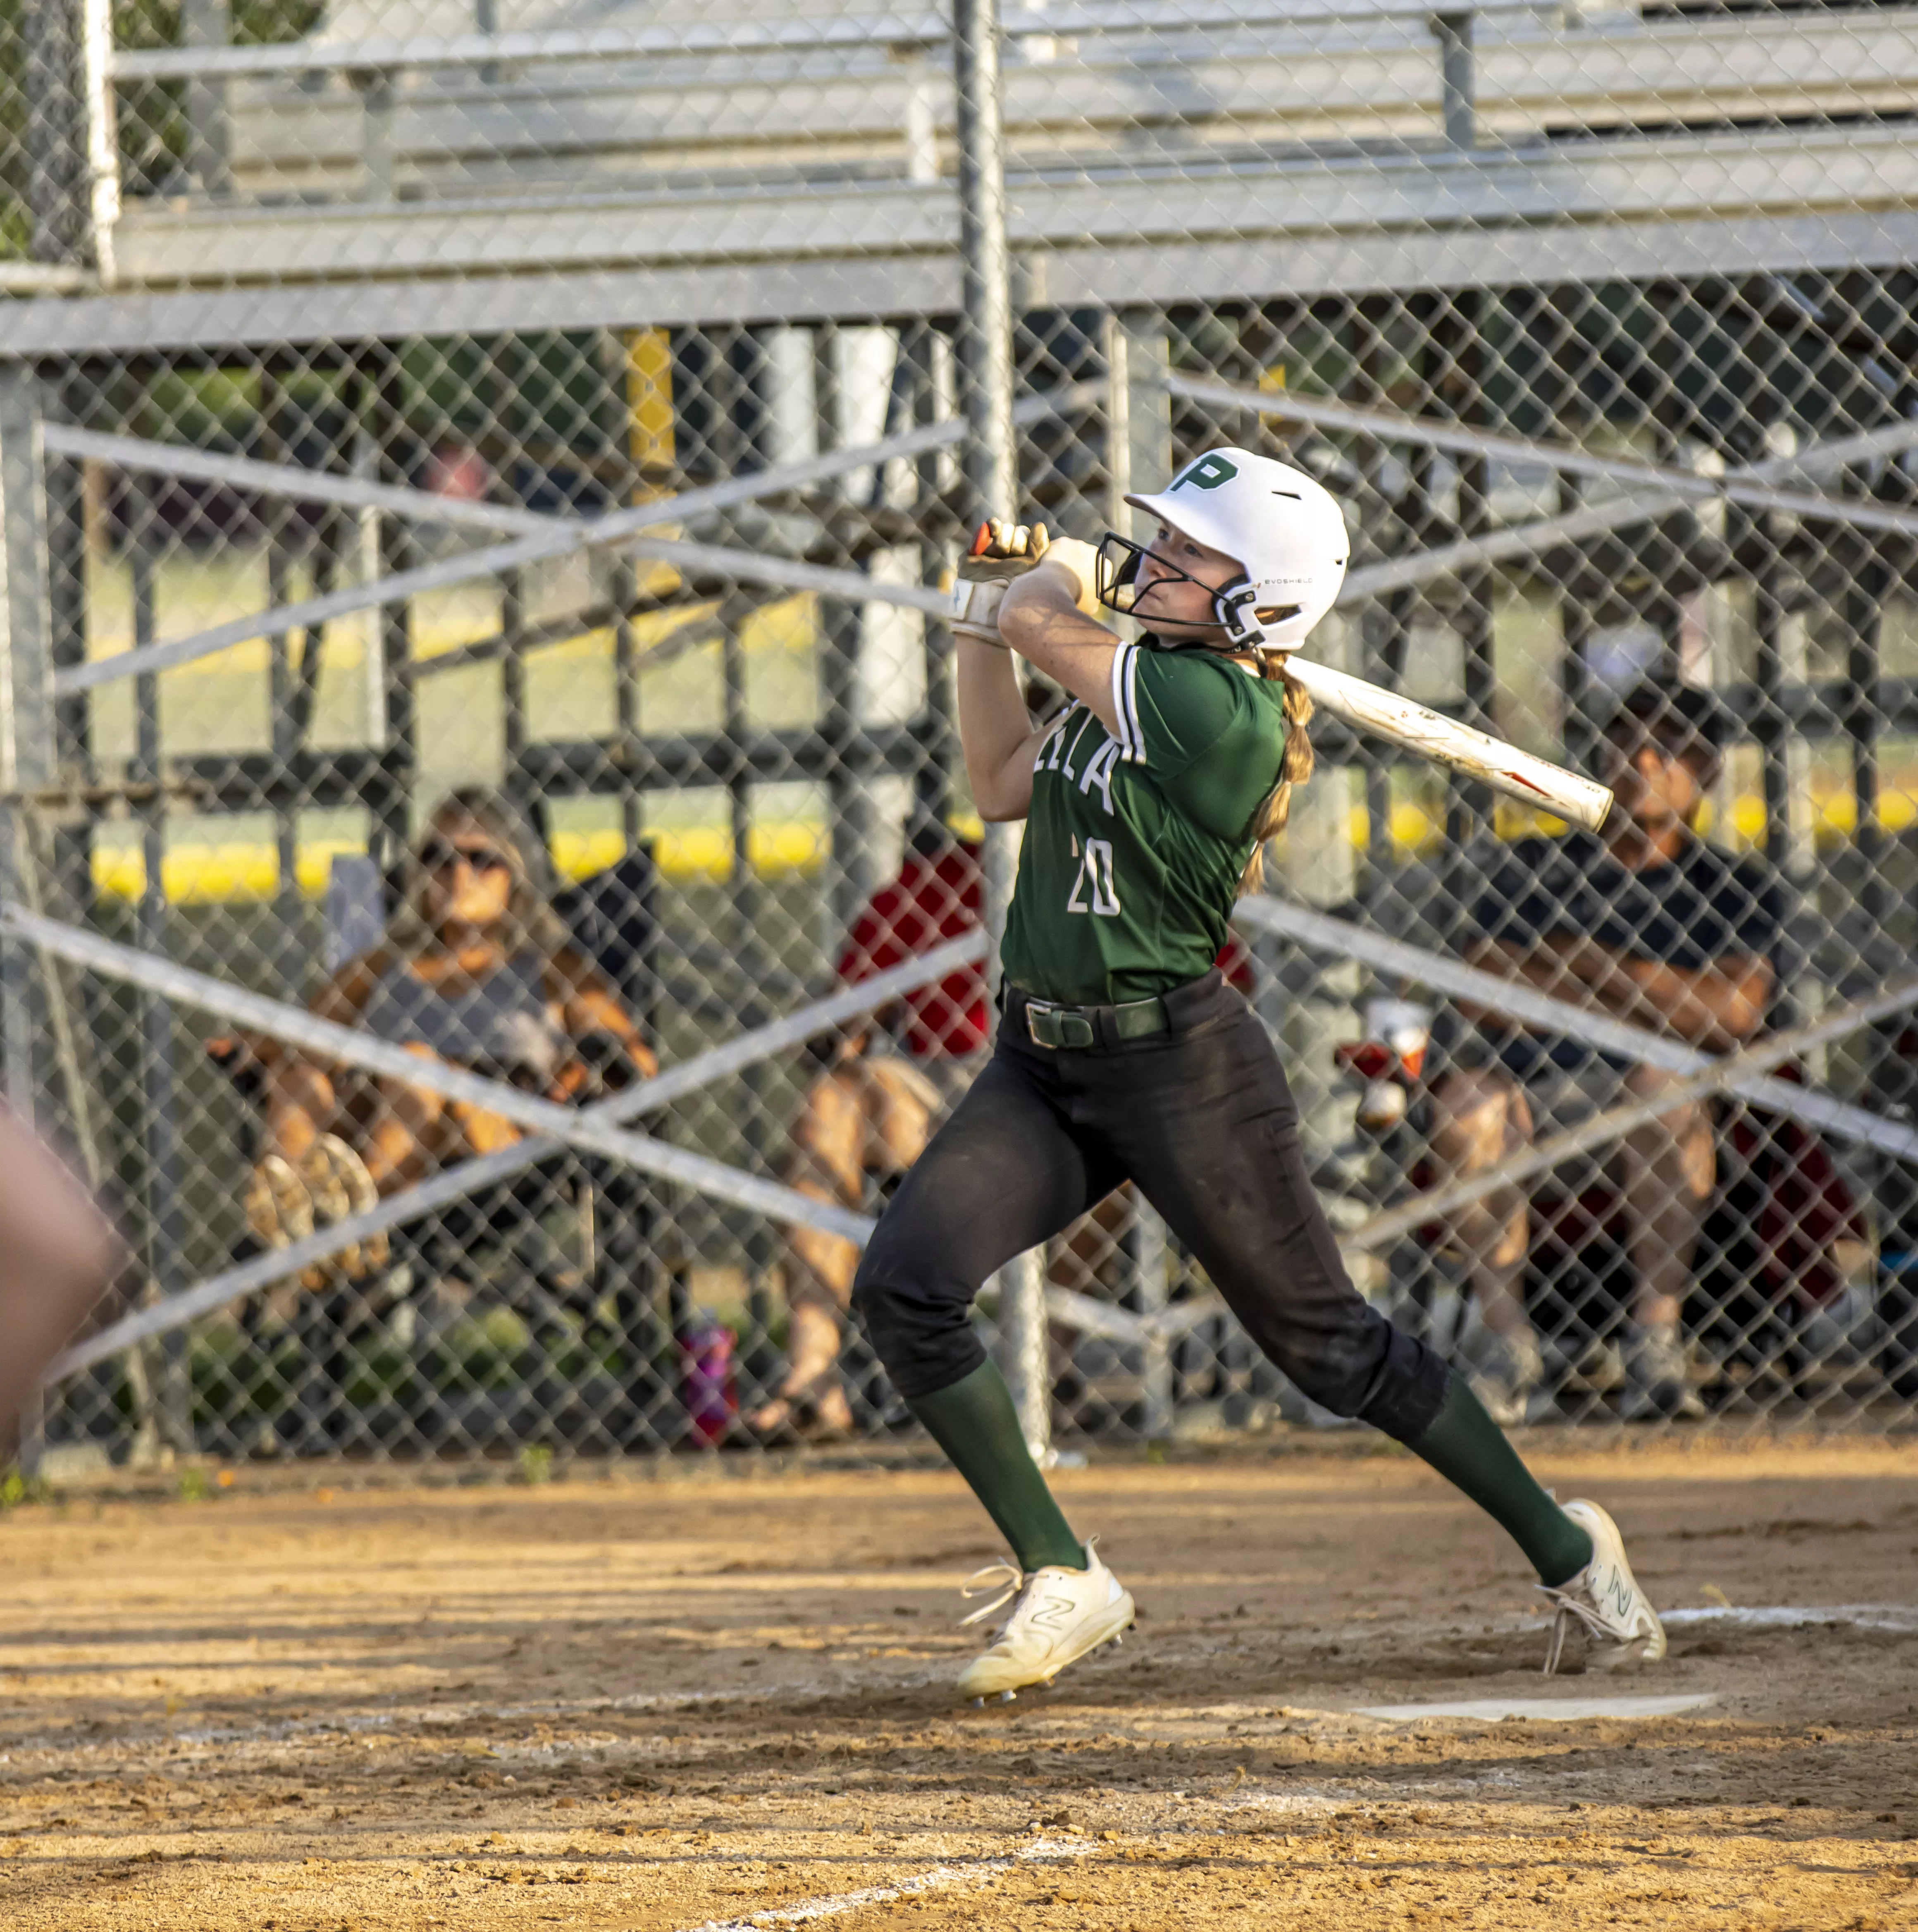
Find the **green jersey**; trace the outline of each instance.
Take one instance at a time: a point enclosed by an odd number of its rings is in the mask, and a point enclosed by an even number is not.
[[[1157,995],[1207,972],[1226,940],[1227,920],[1251,846],[1254,817],[1280,774],[1285,735],[1282,685],[1203,650],[1171,651],[1148,644],[1120,646],[1112,666],[1113,706],[1122,729],[1116,739],[1082,701],[1074,701],[1054,722],[1035,758],[1032,796],[1002,953],[1005,978],[1034,996],[1075,1004],[1116,1004]]]

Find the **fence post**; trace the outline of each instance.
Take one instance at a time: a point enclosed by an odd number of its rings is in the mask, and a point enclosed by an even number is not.
[[[1127,495],[1161,488],[1172,474],[1171,398],[1165,381],[1170,367],[1169,343],[1162,318],[1147,310],[1112,311],[1106,318],[1104,346],[1107,376],[1106,466],[1110,488],[1107,519],[1111,529],[1143,539],[1149,536],[1149,520],[1124,502]],[[1149,1317],[1163,1312],[1169,1299],[1170,1257],[1167,1224],[1135,1189],[1134,1204],[1134,1300],[1139,1312]],[[1149,1439],[1163,1439],[1172,1432],[1173,1387],[1170,1343],[1156,1334],[1143,1343],[1141,1362],[1142,1432]]]
[[[0,784],[10,791],[44,786],[52,782],[53,708],[51,686],[51,605],[47,568],[43,460],[36,373],[30,364],[12,361],[0,363],[0,563],[6,574],[0,612],[5,634],[0,644]]]
[[[82,262],[88,251],[88,142],[82,75],[80,14],[64,3],[25,5],[17,16],[23,67],[20,101],[23,123],[19,137],[25,163],[23,187],[28,257],[37,262],[72,266]]]
[[[226,86],[220,80],[197,78],[187,81],[182,94],[187,124],[188,170],[202,193],[214,197],[229,195],[232,188],[231,161],[232,134]],[[225,46],[231,38],[230,0],[182,0],[181,11],[181,43],[187,47],[211,49]]]
[[[1162,319],[1146,311],[1115,311],[1107,317],[1104,345],[1107,376],[1107,472],[1110,481],[1109,525],[1123,535],[1143,514],[1128,508],[1123,500],[1127,495],[1159,489],[1170,479],[1173,466],[1170,392],[1165,385],[1170,366],[1168,338]],[[1143,528],[1132,533],[1142,538],[1150,533]]]
[[[1137,1282],[1135,1298],[1139,1314],[1149,1318],[1164,1313],[1170,1299],[1171,1256],[1167,1223],[1135,1186],[1134,1209]],[[1142,1433],[1149,1440],[1162,1440],[1172,1435],[1175,1394],[1171,1343],[1162,1332],[1153,1332],[1143,1344],[1142,1384]]]
[[[0,594],[0,785],[9,795],[46,785],[52,782],[52,618],[46,554],[43,463],[36,373],[30,364],[0,363],[0,567],[5,573]],[[37,1109],[32,956],[23,944],[10,940],[0,950],[0,1049],[3,1049],[6,1102],[23,1122],[34,1124]],[[0,891],[10,901],[22,898],[24,870],[34,862],[22,808],[9,803],[0,831]],[[37,1468],[42,1438],[41,1402],[37,1395],[21,1419],[19,1460],[28,1474]]]
[[[1476,88],[1473,14],[1469,11],[1448,11],[1433,14],[1431,25],[1440,43],[1443,132],[1448,145],[1467,150],[1476,146]]]
[[[1016,514],[1019,481],[1012,420],[1011,318],[1005,198],[999,75],[999,22],[997,0],[955,0],[954,46],[958,160],[962,299],[957,347],[958,388],[969,433],[964,465],[970,520]],[[1047,1372],[1043,1252],[1035,1250],[1010,1262],[999,1274],[1002,1362],[1027,1442],[1038,1457],[1050,1449],[1050,1378]],[[983,857],[985,921],[991,944],[987,970],[997,993],[999,947],[1016,872],[1021,826],[987,826]]]
[[[157,1294],[163,1299],[184,1288],[183,1176],[173,1052],[173,1011],[169,1000],[143,991],[138,994],[146,1262]],[[137,676],[135,682],[135,754],[129,775],[153,788],[136,813],[141,826],[144,880],[135,910],[135,938],[141,950],[163,958],[169,956],[168,908],[164,879],[167,803],[163,793],[159,679],[156,673]],[[192,1453],[190,1340],[184,1330],[175,1327],[162,1339],[159,1424],[167,1446],[180,1454]],[[154,559],[148,528],[138,530],[130,546],[135,647],[152,642],[155,628]]]
[[[114,89],[109,68],[113,44],[112,0],[80,0],[82,85],[84,91],[84,126],[87,230],[95,270],[103,287],[112,287],[116,279],[115,230],[121,212],[121,176]]]
[[[1010,517],[1016,508],[1017,472],[1012,421],[1013,380],[1011,310],[1001,116],[998,0],[955,0],[955,38],[962,305],[958,346],[961,401],[971,434],[964,469],[977,514]]]

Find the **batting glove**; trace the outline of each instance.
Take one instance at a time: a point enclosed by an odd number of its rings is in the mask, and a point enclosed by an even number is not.
[[[955,634],[1005,649],[996,626],[999,608],[1011,583],[1028,572],[1044,558],[1050,545],[1045,525],[1027,526],[994,520],[981,524],[968,554],[959,565],[950,626]]]

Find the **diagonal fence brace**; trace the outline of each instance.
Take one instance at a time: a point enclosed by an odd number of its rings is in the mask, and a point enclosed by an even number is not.
[[[1785,488],[1737,468],[1716,477],[1677,467],[1604,455],[1572,446],[1474,430],[1469,425],[1283,391],[1252,391],[1239,386],[1174,374],[1166,379],[1166,388],[1180,398],[1258,411],[1264,417],[1360,433],[1386,441],[1406,442],[1517,464],[1539,464],[1560,472],[1615,481],[1669,496],[1704,502],[1725,498],[1755,508],[1907,535],[1918,535],[1918,511],[1864,499]]]
[[[1578,1156],[1622,1138],[1637,1127],[1692,1101],[1759,1084],[1764,1070],[1918,1004],[1918,978],[1913,977],[1818,1019],[1715,1060],[1701,1054],[1704,1067],[1653,1095],[1629,1101],[1514,1154],[1494,1166],[1441,1188],[1420,1192],[1336,1236],[1341,1250],[1351,1254],[1377,1249],[1451,1215],[1497,1190],[1523,1181]],[[1064,1325],[1128,1345],[1167,1341],[1229,1310],[1223,1296],[1209,1292],[1147,1316],[1110,1306],[1071,1291],[1051,1288],[1046,1294],[1048,1312]]]
[[[1503,1186],[1611,1140],[1701,1094],[1731,1091],[1918,1159],[1918,1131],[1764,1076],[1764,1069],[1918,1003],[1918,980],[1895,986],[1803,1027],[1719,1060],[1327,915],[1281,902],[1254,898],[1236,909],[1240,922],[1375,965],[1560,1029],[1614,1052],[1690,1076],[1650,1099],[1629,1103],[1522,1151],[1495,1168],[1382,1212],[1338,1238],[1350,1252],[1380,1246]],[[619,1136],[635,1149],[606,1144],[593,1130],[599,1122],[650,1112],[984,956],[984,934],[969,936],[700,1055],[641,1086],[577,1114],[537,1101],[585,1133],[550,1133],[460,1166],[296,1243],[224,1271],[75,1346],[52,1365],[49,1382],[79,1372],[137,1342],[202,1316],[338,1252],[513,1177],[571,1144],[613,1155],[649,1172],[656,1149],[699,1164],[700,1175],[668,1175],[723,1199],[741,1182],[754,1190],[748,1204],[787,1224],[812,1226],[863,1245],[874,1222],[643,1136]],[[368,1036],[10,906],[0,904],[0,922],[44,950],[283,1038],[314,1028],[344,1040],[294,1039],[333,1058],[358,1063]],[[1170,1338],[1224,1310],[1222,1299],[1210,1294],[1145,1318],[1054,1287],[1046,1295],[1049,1313],[1065,1326],[1124,1342]],[[370,1068],[444,1092],[449,1073],[483,1106],[501,1092],[523,1102],[529,1096],[388,1048],[398,1064]]]
[[[1609,1109],[1585,1123],[1545,1138],[1490,1168],[1377,1214],[1340,1238],[1341,1246],[1357,1250],[1373,1248],[1452,1214],[1495,1190],[1527,1179],[1603,1144],[1617,1141],[1646,1123],[1694,1101],[1728,1090],[1743,1092],[1764,1070],[1918,1004],[1918,978],[1911,978],[1802,1027],[1761,1040],[1649,1096]]]
[[[202,1316],[333,1255],[516,1176],[564,1149],[567,1139],[549,1132],[457,1167],[300,1240],[226,1270],[154,1306],[137,1312],[69,1348],[48,1372],[52,1379],[76,1372],[135,1342]],[[900,966],[778,1018],[585,1110],[559,1110],[576,1125],[616,1124],[663,1107],[983,958],[987,943],[983,932],[963,935]],[[300,1009],[189,973],[208,997],[187,1000],[174,976],[187,970],[103,940],[118,959],[70,944],[97,937],[0,905],[0,921],[46,951],[282,1037],[305,1023],[341,1034],[356,1048],[372,1037],[349,1028],[336,1028]],[[788,1225],[808,1225],[863,1244],[874,1222],[772,1183],[753,1182],[779,1198],[762,1210]],[[424,1087],[436,1064],[403,1052],[400,1077]],[[688,1156],[702,1162],[709,1179],[753,1181],[753,1178],[701,1156]],[[690,1175],[670,1175],[703,1192],[715,1192]],[[235,995],[262,1010],[243,1016]],[[331,1058],[347,1058],[334,1046],[315,1046]],[[665,1144],[627,1136],[649,1150]],[[166,969],[163,976],[148,974],[151,964]]]
[[[316,627],[339,617],[581,550],[614,548],[724,577],[945,614],[949,602],[938,591],[756,553],[690,544],[642,534],[720,508],[792,490],[832,476],[957,445],[968,431],[958,418],[921,427],[886,440],[745,474],[588,519],[553,518],[508,506],[483,506],[486,527],[524,532],[510,541],[238,619],[202,632],[60,668],[52,680],[55,696],[67,696],[131,676],[161,672],[256,639]],[[266,465],[250,459],[202,458],[155,443],[139,464],[124,455],[126,466],[210,476],[244,464],[244,473],[264,488],[262,472],[276,471],[281,493],[292,497],[398,510],[427,521],[461,521],[458,507],[427,492],[368,484],[293,465]],[[1104,392],[1102,381],[1067,385],[1023,400],[1014,410],[1015,422],[1028,422],[1089,406]],[[46,425],[43,439],[55,452],[85,456],[109,440],[95,434]],[[136,440],[114,438],[122,448]]]
[[[1443,577],[1499,562],[1539,556],[1559,547],[1664,516],[1698,500],[1661,486],[1584,506],[1545,518],[1488,530],[1482,534],[1361,566],[1348,574],[1337,602],[1341,608]],[[1812,446],[1791,457],[1773,458],[1731,470],[1728,478],[1761,482],[1794,474],[1812,478],[1851,464],[1876,462],[1918,445],[1918,422],[1907,422]],[[1842,503],[1858,500],[1833,498],[1822,500]]]
[[[1392,974],[1669,1073],[1687,1077],[1719,1065],[1746,1065],[1739,1056],[1722,1061],[1680,1041],[1659,1035],[1443,955],[1293,902],[1258,896],[1240,900],[1232,916],[1241,925]],[[1896,1157],[1918,1160],[1918,1128],[1749,1068],[1728,1081],[1726,1090],[1755,1105]]]
[[[12,902],[0,902],[0,928],[41,950],[92,971],[301,1047],[327,1061],[349,1066],[485,1110],[562,1145],[602,1155],[787,1222],[795,1220],[858,1240],[869,1231],[871,1222],[610,1121],[410,1051],[405,1047],[68,925],[29,913]]]

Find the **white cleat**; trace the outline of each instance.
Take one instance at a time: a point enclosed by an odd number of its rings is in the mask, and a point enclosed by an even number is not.
[[[1059,1670],[1119,1636],[1134,1616],[1134,1600],[1088,1544],[1085,1570],[1049,1565],[1025,1575],[1008,1561],[988,1566],[969,1579],[964,1594],[969,1596],[1002,1585],[1001,1594],[963,1620],[962,1626],[980,1621],[1009,1602],[1012,1607],[987,1649],[965,1667],[958,1687],[962,1698],[1011,1702],[1020,1688],[1049,1682]]]
[[[1587,1638],[1587,1667],[1613,1672],[1661,1660],[1666,1654],[1667,1642],[1662,1624],[1632,1572],[1617,1526],[1607,1512],[1595,1503],[1577,1499],[1563,1506],[1567,1516],[1589,1532],[1594,1555],[1586,1567],[1561,1586],[1540,1586],[1555,1608],[1544,1674],[1554,1674],[1559,1668],[1566,1637],[1575,1622],[1584,1626]]]

